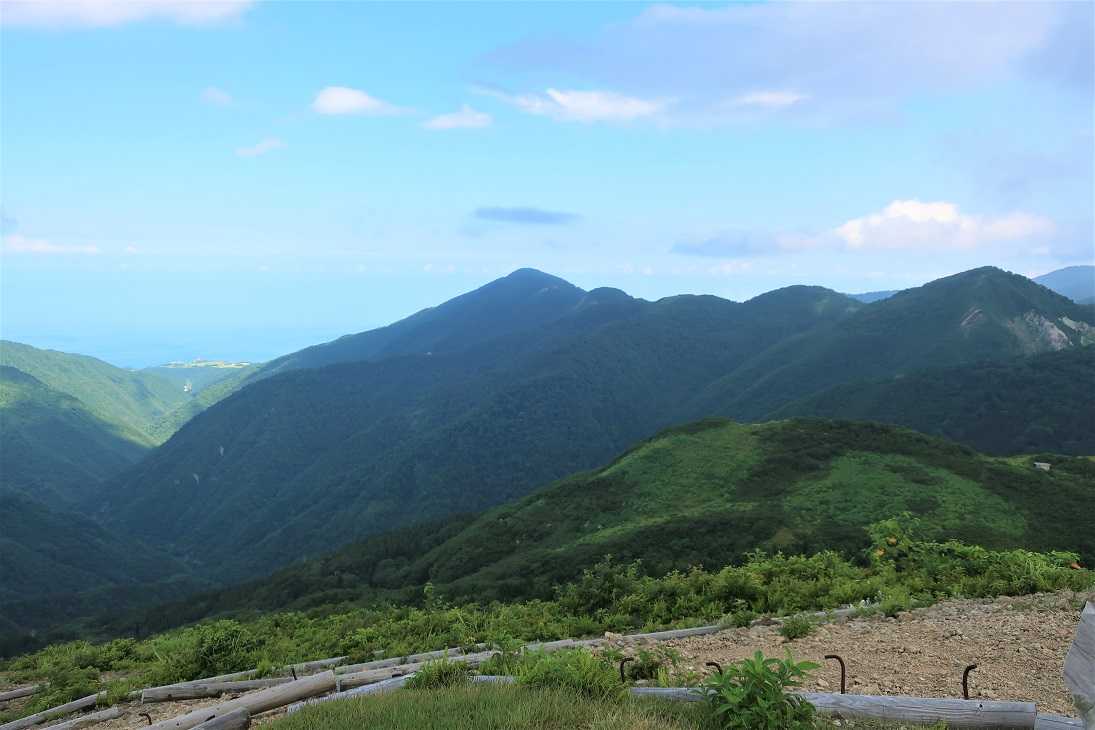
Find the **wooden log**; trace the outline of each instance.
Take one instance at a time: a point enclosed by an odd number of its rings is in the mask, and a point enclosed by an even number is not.
[[[1034,728],[1037,715],[1035,703],[905,697],[899,696],[877,696],[819,693],[800,693],[799,695],[815,706],[820,713],[854,719],[872,719],[928,725],[944,721],[948,727],[967,728]]]
[[[95,706],[101,697],[105,697],[106,693],[102,692],[84,697],[59,706],[55,707],[0,725],[0,730],[19,730],[41,724],[51,719]]]
[[[196,726],[194,730],[244,730],[250,726],[250,712],[245,708],[241,708],[213,718]]]
[[[162,687],[209,683],[211,682],[232,681],[243,680],[252,678],[258,674],[258,669],[250,669],[241,671],[219,675],[211,677],[183,681],[174,683],[170,685],[164,685]]]
[[[308,706],[329,701],[389,692],[403,687],[415,674],[411,674],[395,677],[372,684],[358,687],[328,695],[313,698],[292,704],[286,708],[287,714],[292,714]]]
[[[644,640],[661,641],[711,634],[723,630],[717,625],[709,625],[684,629],[670,630],[648,633],[624,635],[622,639],[631,641]]]
[[[1035,728],[1037,713],[1033,703],[878,696],[818,693],[798,694],[815,706],[820,713],[839,716],[846,719],[878,719],[928,725],[943,721],[950,727],[992,728]],[[704,691],[691,688],[636,687],[629,691],[634,695],[680,701],[703,701]]]
[[[215,697],[226,694],[251,691],[285,684],[294,681],[289,677],[244,680],[239,681],[198,683],[183,685],[177,685],[145,689],[141,693],[141,702],[146,703]]]
[[[357,687],[378,682],[398,676],[415,673],[429,662],[421,661],[415,663],[368,670],[338,676],[338,684],[339,690]],[[478,666],[498,652],[488,651],[472,654],[462,655],[456,659],[474,668]]]
[[[1036,719],[1035,730],[1083,730],[1084,724],[1082,719],[1052,714],[1047,714],[1039,713]]]
[[[5,702],[32,695],[40,691],[45,685],[37,684],[39,685],[29,685],[0,692],[0,702]]]
[[[463,656],[462,648],[456,647],[454,648],[438,650],[400,657],[395,657],[336,667],[336,674],[350,674],[365,671],[419,663],[446,657],[452,658]]]
[[[111,708],[81,716],[63,722],[48,726],[45,730],[75,730],[78,728],[82,728],[112,719],[116,719],[125,715],[125,711],[119,707],[111,707]]]
[[[242,708],[246,709],[253,715],[290,704],[299,700],[328,692],[335,688],[335,676],[333,671],[327,671],[253,693],[206,708],[201,708],[180,716],[151,725],[155,730],[189,730],[208,720],[221,716]]]
[[[283,671],[287,672],[291,669],[298,674],[308,674],[319,670],[328,669],[342,664],[350,657],[344,656],[330,658],[298,663],[290,665]]]
[[[1088,730],[1095,730],[1095,603],[1088,601],[1082,613],[1076,631],[1076,635],[1066,657],[1064,669],[1064,681],[1073,696],[1074,701]]]

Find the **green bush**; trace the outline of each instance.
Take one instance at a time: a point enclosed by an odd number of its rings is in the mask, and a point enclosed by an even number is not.
[[[789,651],[785,659],[767,658],[759,650],[753,657],[736,663],[708,677],[702,686],[711,707],[722,727],[728,730],[813,730],[816,711],[811,704],[791,693],[794,688],[800,686],[817,664],[809,662],[795,663]]]
[[[523,655],[516,672],[517,683],[538,688],[558,688],[567,689],[595,699],[603,699],[622,696],[624,688],[614,665],[584,649],[557,652],[553,654],[534,652]]]
[[[813,633],[816,629],[816,625],[812,617],[804,614],[798,614],[785,618],[780,628],[780,634],[789,641],[805,637]]]
[[[472,670],[467,663],[456,660],[451,660],[447,658],[429,662],[416,672],[408,681],[406,686],[413,689],[430,689],[454,687],[469,684]]]

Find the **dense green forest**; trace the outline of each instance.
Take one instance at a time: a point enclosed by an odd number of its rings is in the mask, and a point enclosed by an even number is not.
[[[165,627],[218,614],[285,609],[306,610],[372,600],[414,601],[427,583],[442,595],[462,600],[551,598],[557,584],[573,579],[609,556],[624,562],[639,561],[643,574],[658,575],[696,565],[717,566],[744,559],[755,549],[797,554],[834,549],[854,558],[868,548],[868,525],[905,511],[920,518],[920,536],[932,540],[955,539],[992,548],[1022,547],[1038,550],[1072,550],[1095,564],[1095,541],[1088,516],[1095,511],[1095,462],[1085,458],[1042,456],[1053,464],[1050,473],[1033,468],[1033,458],[992,459],[953,443],[891,426],[818,420],[792,420],[755,425],[709,420],[671,429],[629,451],[604,468],[567,478],[477,518],[462,517],[376,536],[321,558],[304,561],[256,582],[195,597],[116,622],[113,632],[137,621],[147,626]]]
[[[924,433],[939,435],[992,454],[1009,454],[1048,451],[1079,455],[1095,455],[1095,345],[1003,361],[921,370],[881,380],[844,384],[777,409],[772,417],[809,416],[877,421],[902,425]]]
[[[50,387],[28,374],[9,366],[0,366],[0,428],[3,434],[3,453],[0,457],[0,489],[32,495],[56,505],[74,503],[80,495],[92,493],[100,480],[116,474],[139,459],[146,450],[133,440],[134,436],[119,426],[102,421],[78,399]]]
[[[918,288],[904,290],[824,327],[818,327],[782,342],[709,385],[689,405],[695,415],[722,415],[745,420],[761,420],[788,403],[850,381],[894,377],[920,369],[1006,359],[1095,343],[1095,312],[1021,276],[986,267],[940,279]]]
[[[897,376],[928,367],[965,365],[1078,346],[1095,336],[1092,312],[1022,277],[986,267],[943,279],[868,305],[817,287],[788,287],[739,304],[712,297],[681,296],[649,303],[608,288],[582,292],[547,274],[523,270],[459,299],[386,328],[340,340],[277,363],[280,374],[258,379],[191,421],[143,463],[108,486],[100,515],[107,525],[135,525],[139,536],[184,555],[217,579],[238,580],[379,531],[449,514],[475,511],[520,497],[542,484],[595,465],[664,427],[717,413],[748,421],[764,419],[775,408],[851,380]],[[314,368],[296,366],[348,357],[372,359]],[[501,318],[500,336],[486,339],[483,328]],[[238,557],[227,564],[217,557],[228,552]]]

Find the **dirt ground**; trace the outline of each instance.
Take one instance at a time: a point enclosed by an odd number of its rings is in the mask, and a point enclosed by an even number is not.
[[[780,656],[789,648],[796,660],[811,660],[821,663],[806,691],[837,692],[841,686],[838,664],[822,659],[825,654],[840,654],[847,664],[847,692],[858,694],[905,695],[925,697],[961,697],[961,676],[966,665],[978,664],[969,681],[971,698],[1036,702],[1040,712],[1074,715],[1075,711],[1061,677],[1064,661],[1086,596],[1065,592],[989,601],[956,600],[905,613],[896,618],[875,617],[820,624],[812,635],[789,642],[780,637],[778,626],[766,625],[665,642],[682,654],[683,666],[704,674],[706,661],[729,663],[761,651],[770,656]],[[124,705],[125,716],[92,726],[98,730],[136,730],[148,722],[138,713],[148,713],[154,723],[203,707],[210,707],[239,695],[229,695],[215,699]],[[284,713],[283,709],[257,716],[255,724],[262,724]],[[622,642],[622,648],[633,648],[630,642]]]
[[[681,652],[685,665],[705,672],[705,661],[728,663],[751,655],[758,650],[775,657],[790,649],[796,659],[822,663],[807,691],[838,692],[841,684],[838,663],[822,659],[827,654],[839,654],[847,664],[847,689],[848,693],[961,698],[961,676],[966,665],[979,664],[969,677],[970,697],[998,700],[1034,701],[1040,711],[1069,715],[1077,714],[1061,677],[1065,656],[1072,641],[1085,596],[1069,592],[987,601],[950,601],[899,615],[896,619],[880,617],[819,625],[811,636],[785,642],[775,626],[757,626],[667,642]]]

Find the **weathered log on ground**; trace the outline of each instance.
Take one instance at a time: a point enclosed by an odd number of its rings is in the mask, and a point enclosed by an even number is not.
[[[102,692],[82,698],[12,721],[0,726],[0,730],[19,730],[41,724],[51,719],[95,706],[101,697],[105,697],[106,693]]]
[[[415,674],[411,674],[395,677],[372,684],[334,693],[320,697],[316,697],[292,704],[286,708],[287,714],[295,713],[305,707],[330,701],[374,694],[380,694],[402,688]]]
[[[1069,717],[1053,714],[1045,714],[1039,713],[1036,719],[1035,730],[1083,730],[1084,726],[1083,720],[1079,718]]]
[[[798,695],[813,704],[820,713],[850,719],[877,719],[929,725],[942,721],[951,727],[986,728],[1035,728],[1037,713],[1034,703],[989,701],[818,693],[802,693]],[[693,688],[636,687],[630,690],[634,695],[682,701],[703,701],[704,693]]]
[[[967,728],[1034,728],[1037,716],[1035,703],[979,700],[943,699],[894,696],[875,696],[821,693],[799,693],[822,714],[859,719],[875,719],[928,725],[943,721],[950,727]]]
[[[704,626],[684,629],[660,631],[656,632],[637,634],[624,635],[621,639],[630,641],[643,640],[663,641],[715,633],[719,631],[724,630],[717,625]]]
[[[422,661],[409,664],[405,664],[378,669],[372,669],[338,676],[338,686],[340,690],[371,684],[402,675],[414,673],[423,667],[429,661]],[[474,669],[498,652],[492,651],[463,655],[454,659],[467,664]]]
[[[213,718],[196,726],[194,730],[244,730],[250,726],[250,712],[245,708],[241,708]]]
[[[282,685],[294,681],[291,677],[277,677],[273,678],[254,679],[237,681],[196,683],[183,685],[175,685],[145,689],[141,693],[141,699],[142,703],[196,699],[210,697],[214,697],[237,692],[244,692]]]
[[[112,719],[116,719],[125,715],[125,711],[119,707],[112,707],[107,709],[74,718],[63,722],[48,726],[45,730],[75,730],[78,728],[82,728]]]
[[[344,663],[350,657],[344,656],[335,657],[298,663],[290,665],[283,670],[286,674],[291,670],[299,674],[306,674],[321,670],[335,667]]]
[[[253,715],[290,704],[299,700],[328,692],[335,688],[335,676],[333,671],[326,671],[240,697],[214,706],[200,709],[150,726],[156,730],[189,730],[208,720],[221,716],[242,708],[246,709]]]
[[[38,684],[36,685],[29,685],[0,692],[0,702],[5,702],[32,695],[40,691],[45,685]]]
[[[463,650],[458,647],[438,650],[400,657],[393,657],[337,667],[335,671],[339,675],[356,673],[360,672],[421,663],[446,657],[455,658],[463,656]]]

